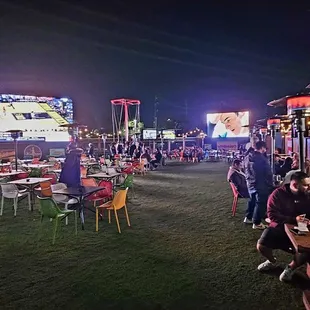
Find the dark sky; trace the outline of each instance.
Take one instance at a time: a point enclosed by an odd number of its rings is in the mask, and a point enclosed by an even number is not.
[[[242,5],[235,1],[228,6],[229,1],[184,1],[179,3],[175,1],[127,1],[123,0],[103,1],[26,1],[0,0],[0,92],[26,93],[42,95],[69,96],[75,100],[77,120],[92,126],[111,128],[110,99],[121,97],[140,99],[142,119],[149,127],[152,123],[155,95],[159,98],[159,119],[161,123],[168,118],[183,120],[186,115],[185,102],[187,102],[190,126],[200,126],[204,120],[205,112],[214,111],[221,107],[227,110],[249,109],[254,111],[256,117],[264,116],[267,110],[266,103],[271,100],[300,89],[310,83],[310,6],[300,1],[287,1],[293,4],[265,5],[264,1],[257,1],[255,5]]]

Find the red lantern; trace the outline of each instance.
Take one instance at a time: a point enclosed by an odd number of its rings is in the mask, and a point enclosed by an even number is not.
[[[267,125],[268,129],[279,129],[280,127],[281,119],[273,118],[272,119],[268,119],[267,121]]]

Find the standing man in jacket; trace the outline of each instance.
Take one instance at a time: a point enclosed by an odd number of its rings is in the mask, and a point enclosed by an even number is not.
[[[253,213],[251,214],[252,210],[248,210],[245,222],[249,223],[251,220],[250,216],[252,215],[253,228],[254,229],[259,229],[263,230],[267,226],[263,224],[261,220],[265,218],[268,197],[271,192],[273,188],[273,177],[270,165],[266,156],[266,143],[262,141],[256,142],[256,144],[254,153],[250,154],[246,160],[245,159],[245,164],[248,188],[250,193],[253,198],[255,194],[255,205],[253,204],[251,205],[252,209],[254,207]]]

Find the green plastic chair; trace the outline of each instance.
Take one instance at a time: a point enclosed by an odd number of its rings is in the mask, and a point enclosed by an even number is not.
[[[125,190],[126,188],[131,189],[133,196],[134,199],[135,197],[134,188],[133,179],[134,181],[134,176],[132,175],[127,175],[127,176],[123,182],[123,183],[120,184],[115,187],[118,189]]]
[[[58,227],[60,220],[64,219],[65,218],[71,214],[75,214],[75,235],[77,235],[77,221],[76,210],[61,210],[53,199],[49,197],[38,197],[40,204],[41,220],[41,224],[42,222],[44,217],[46,217],[53,220],[54,222],[54,230],[53,235],[52,244],[55,244],[55,241]]]

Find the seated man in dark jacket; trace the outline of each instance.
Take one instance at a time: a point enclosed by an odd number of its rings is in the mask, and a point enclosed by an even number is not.
[[[242,198],[250,198],[247,186],[245,174],[241,171],[241,161],[237,159],[235,159],[232,165],[229,169],[228,173],[227,178],[228,181],[234,184]]]
[[[290,184],[285,185],[276,189],[269,197],[267,210],[268,216],[271,221],[270,225],[262,234],[257,244],[257,250],[268,260],[258,266],[258,271],[267,271],[277,267],[277,261],[273,254],[273,249],[280,249],[290,253],[295,253],[295,255],[294,259],[285,269],[280,276],[280,281],[287,281],[291,280],[294,270],[308,261],[310,257],[309,254],[302,254],[294,252],[294,247],[286,233],[284,227],[284,223],[296,225],[299,222],[307,222],[309,225],[309,220],[305,216],[310,215],[310,199],[309,195],[310,179],[306,173],[299,171],[292,175]]]

